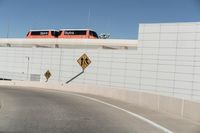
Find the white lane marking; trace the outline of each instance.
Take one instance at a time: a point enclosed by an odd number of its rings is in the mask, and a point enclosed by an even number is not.
[[[173,132],[166,128],[148,119],[139,115],[124,109],[109,103],[105,102],[102,101],[97,99],[82,95],[78,94],[70,93],[66,93],[68,94],[81,97],[91,100],[97,102],[101,103],[106,105],[117,109],[125,112],[137,118],[141,119],[141,120],[146,122],[147,123],[148,123],[153,126],[167,133],[173,133]]]

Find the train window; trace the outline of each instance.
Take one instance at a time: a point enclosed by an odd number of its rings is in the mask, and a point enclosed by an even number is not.
[[[90,31],[90,35],[95,37],[98,38],[98,36],[96,32],[92,31]]]
[[[31,31],[31,35],[48,35],[49,33],[49,31]]]
[[[57,37],[61,34],[60,33],[59,31],[51,31],[51,35]]]
[[[64,35],[86,35],[86,31],[64,31]]]

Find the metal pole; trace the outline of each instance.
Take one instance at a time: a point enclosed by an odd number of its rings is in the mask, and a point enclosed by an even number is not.
[[[88,22],[87,26],[89,29],[90,25],[90,21],[91,11],[89,7],[88,16]]]
[[[7,27],[7,39],[9,36],[10,24],[9,18],[8,21],[7,24],[8,22]]]
[[[60,79],[58,79],[60,83],[61,77],[61,67],[62,63],[61,65],[62,61],[62,47],[61,49],[60,56],[59,69],[59,77],[58,78]]]
[[[27,57],[28,61],[27,66],[27,80],[29,80],[29,63],[30,57]]]
[[[84,73],[84,68],[81,73],[78,74],[68,81],[65,83],[68,84],[69,83],[79,76]]]

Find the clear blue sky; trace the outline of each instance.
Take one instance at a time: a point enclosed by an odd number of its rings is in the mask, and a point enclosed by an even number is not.
[[[10,37],[24,37],[29,29],[49,29],[72,28],[87,28],[88,22],[88,18],[89,10],[90,8],[90,27],[99,33],[105,32],[110,33],[112,38],[118,38],[137,39],[138,31],[138,27],[139,23],[177,22],[181,22],[200,21],[200,0],[0,0],[0,37],[6,37],[8,32]]]

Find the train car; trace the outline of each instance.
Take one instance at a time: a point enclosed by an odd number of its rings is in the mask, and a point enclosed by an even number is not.
[[[62,38],[75,39],[97,39],[98,37],[97,33],[95,31],[88,29],[62,29],[58,32],[60,32],[58,38]]]
[[[58,38],[59,34],[59,31],[55,30],[32,30],[28,32],[26,38]]]

